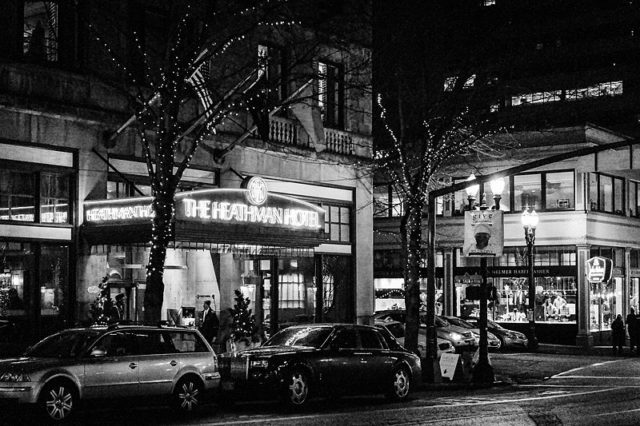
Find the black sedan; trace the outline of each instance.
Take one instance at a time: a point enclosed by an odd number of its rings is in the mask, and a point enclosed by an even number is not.
[[[254,395],[262,399],[277,395],[286,404],[293,407],[303,406],[311,396],[318,395],[366,394],[383,393],[392,400],[404,400],[416,383],[421,380],[420,359],[374,327],[349,324],[311,324],[292,326],[278,332],[260,347],[236,353],[226,353],[219,356],[223,398],[228,400],[241,395]]]

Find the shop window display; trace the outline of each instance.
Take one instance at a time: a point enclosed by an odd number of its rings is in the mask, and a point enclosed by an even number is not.
[[[617,315],[622,313],[620,304],[618,303],[621,295],[622,284],[623,280],[622,277],[613,277],[609,282],[603,283],[591,283],[590,288],[590,329],[594,331],[607,330],[611,330],[611,324]]]

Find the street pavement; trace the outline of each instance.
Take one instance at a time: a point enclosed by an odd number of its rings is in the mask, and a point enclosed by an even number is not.
[[[82,425],[101,425],[105,424],[134,425],[152,424],[157,425],[391,425],[582,425],[640,425],[640,357],[611,357],[608,347],[590,354],[560,353],[492,353],[491,358],[498,381],[492,386],[479,387],[466,383],[428,384],[412,393],[410,400],[404,403],[390,403],[381,396],[345,397],[337,400],[315,399],[303,411],[289,412],[273,401],[241,401],[231,406],[209,403],[193,416],[185,419],[166,407],[132,402],[87,405],[73,424]],[[37,424],[38,420],[28,411],[3,412],[0,424]],[[542,351],[554,352],[554,348],[541,348]]]

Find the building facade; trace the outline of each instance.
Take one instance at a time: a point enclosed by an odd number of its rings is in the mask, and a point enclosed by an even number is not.
[[[125,320],[138,321],[142,316],[150,233],[149,210],[150,180],[133,125],[112,137],[131,115],[126,99],[94,71],[105,65],[97,42],[81,25],[92,11],[66,2],[10,1],[2,30],[0,94],[4,100],[0,112],[0,253],[2,264],[0,287],[1,321],[8,328],[2,340],[21,346],[55,330],[76,324],[90,323],[90,311],[104,278],[112,296],[125,294]],[[371,178],[366,165],[371,157],[371,99],[348,83],[353,81],[344,64],[354,59],[324,46],[308,59],[308,68],[317,72],[304,106],[269,118],[269,140],[259,140],[255,133],[244,135],[249,118],[239,118],[243,125],[226,124],[218,135],[207,137],[182,178],[176,202],[199,199],[184,221],[178,220],[166,262],[163,320],[192,327],[204,301],[211,300],[222,321],[221,340],[228,331],[228,308],[233,307],[235,289],[250,299],[258,323],[265,332],[276,330],[281,323],[300,321],[366,321],[373,309]],[[256,67],[265,54],[264,42],[246,47],[255,53]],[[254,192],[241,186],[253,176],[259,184]],[[233,144],[223,161],[213,154]],[[250,194],[266,197],[261,205]],[[222,221],[210,220],[215,212]],[[367,56],[365,48],[355,52]]]

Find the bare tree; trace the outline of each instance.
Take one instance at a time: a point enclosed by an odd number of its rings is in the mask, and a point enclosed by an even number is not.
[[[272,115],[296,103],[311,102],[316,93],[312,90],[311,80],[318,77],[315,67],[311,67],[312,60],[323,48],[326,55],[339,54],[326,52],[329,41],[338,51],[351,45],[329,35],[322,24],[323,15],[314,15],[286,1],[257,0],[253,1],[167,1],[153,2],[160,17],[156,31],[126,30],[114,35],[111,30],[124,20],[143,20],[129,9],[110,19],[107,12],[99,16],[99,22],[90,24],[92,32],[108,53],[122,80],[121,88],[128,95],[134,116],[111,137],[115,139],[128,124],[135,128],[143,151],[151,184],[153,216],[151,244],[147,273],[144,306],[144,322],[155,323],[160,320],[164,289],[163,276],[166,252],[171,242],[175,215],[174,197],[182,177],[200,146],[205,146],[218,162],[237,145],[254,135],[269,143],[269,120]],[[263,40],[270,40],[293,53],[286,65],[265,49],[256,51],[256,46]],[[219,129],[230,130],[243,135],[232,141],[219,138],[214,147],[202,143],[216,133]],[[298,88],[287,93],[292,85]],[[146,12],[142,7],[137,14]],[[104,8],[113,7],[109,2]]]
[[[472,34],[459,34],[468,30],[462,28],[445,31],[435,23],[443,12],[414,2],[396,11],[389,11],[381,1],[386,26],[391,25],[392,31],[384,31],[376,40],[382,46],[374,77],[379,83],[377,90],[377,101],[380,123],[377,142],[376,159],[380,176],[393,184],[402,201],[403,209],[400,224],[400,241],[403,260],[406,310],[406,348],[417,351],[418,341],[420,298],[420,265],[423,249],[423,220],[426,224],[428,192],[442,184],[440,179],[451,162],[459,162],[467,155],[498,154],[502,144],[491,137],[502,128],[497,115],[492,112],[491,104],[499,97],[498,64],[484,61],[483,54],[494,47],[488,39],[484,45],[474,41]],[[434,318],[428,318],[427,341],[436,343]],[[435,361],[436,345],[426,348]],[[436,286],[430,281],[427,286]]]

